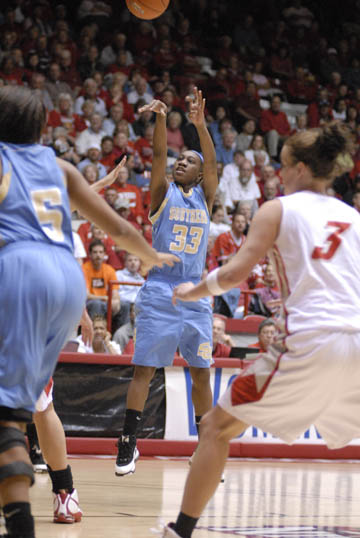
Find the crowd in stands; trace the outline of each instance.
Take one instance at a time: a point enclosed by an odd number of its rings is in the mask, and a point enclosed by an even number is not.
[[[360,210],[360,6],[359,0],[322,5],[314,0],[254,0],[251,5],[234,0],[224,2],[220,0],[172,0],[164,15],[152,21],[142,21],[132,16],[122,2],[83,0],[62,2],[15,0],[2,3],[0,9],[0,85],[27,85],[40,94],[48,113],[47,127],[43,135],[43,143],[53,148],[56,155],[73,163],[90,183],[103,179],[126,154],[126,165],[119,172],[115,182],[100,192],[110,206],[135,226],[151,243],[151,226],[148,216],[154,113],[139,111],[141,106],[155,98],[164,101],[168,108],[168,175],[176,158],[186,148],[200,150],[196,129],[189,121],[185,98],[195,85],[201,88],[206,99],[206,119],[215,144],[218,164],[219,186],[211,222],[206,271],[228,261],[244,244],[250,222],[261,204],[282,195],[280,151],[285,139],[293,133],[334,120],[347,123],[353,135],[352,172],[336,178],[329,193]],[[106,314],[108,280],[142,281],[138,260],[117,249],[110,236],[74,214],[74,223],[86,252],[83,268],[88,282],[88,311],[98,319]],[[268,260],[264,258],[241,288],[216,299],[213,310],[221,315],[241,317],[244,309],[242,290],[260,289],[249,305],[253,312],[272,317],[279,313],[278,292]],[[133,329],[132,305],[138,288],[130,289],[114,287],[112,298],[112,337],[116,345],[127,345]],[[101,326],[97,333],[100,342]]]

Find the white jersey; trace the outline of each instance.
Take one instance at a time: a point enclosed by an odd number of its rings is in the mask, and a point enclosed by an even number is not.
[[[320,330],[360,331],[360,214],[344,203],[334,198],[308,191],[304,191],[280,198],[283,211],[279,234],[270,255],[278,276],[278,280],[284,302],[284,312],[287,332],[292,333],[305,330]]]

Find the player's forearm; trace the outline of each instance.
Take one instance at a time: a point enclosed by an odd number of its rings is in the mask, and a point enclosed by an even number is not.
[[[110,235],[114,241],[120,245],[122,249],[128,251],[128,252],[137,256],[142,260],[147,262],[150,260],[154,260],[156,256],[156,251],[149,244],[139,232],[130,224],[125,220],[122,227],[121,233],[115,232]]]
[[[214,145],[212,139],[208,130],[205,123],[197,126],[197,131],[199,136],[201,149],[204,159],[204,164],[208,164],[216,167],[216,154]]]
[[[153,158],[162,158],[166,157],[167,153],[167,133],[166,120],[166,116],[159,113],[157,113],[156,118],[153,139]]]

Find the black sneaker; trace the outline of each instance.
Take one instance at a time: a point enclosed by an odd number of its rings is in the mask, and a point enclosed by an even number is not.
[[[48,471],[47,466],[43,458],[40,448],[35,445],[30,448],[29,455],[32,463],[34,472],[43,473]]]
[[[139,452],[136,446],[136,436],[132,435],[128,436],[122,435],[119,439],[117,444],[118,448],[118,452],[116,460],[115,469],[115,474],[118,476],[122,476],[126,475],[130,473],[134,473],[135,469],[135,463],[139,457]]]

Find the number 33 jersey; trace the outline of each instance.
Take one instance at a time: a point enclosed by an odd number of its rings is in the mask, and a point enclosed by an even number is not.
[[[278,277],[278,281],[284,302],[284,311],[287,328],[290,333],[313,329],[355,331],[360,331],[360,214],[349,206],[335,198],[308,191],[304,191],[279,198],[282,205],[282,217],[279,234],[270,255]]]
[[[21,241],[37,241],[56,244],[72,251],[73,247],[71,227],[71,216],[67,192],[63,174],[56,162],[54,153],[50,148],[37,144],[15,145],[0,143],[0,154],[2,165],[2,180],[0,186],[0,245]]]
[[[188,193],[184,192],[181,186],[171,183],[160,207],[150,218],[153,225],[153,247],[160,252],[170,252],[179,257],[181,261],[172,267],[155,268],[151,270],[150,276],[159,275],[169,276],[174,279],[200,281],[205,266],[210,218],[204,193],[202,187],[198,185],[190,189]]]

